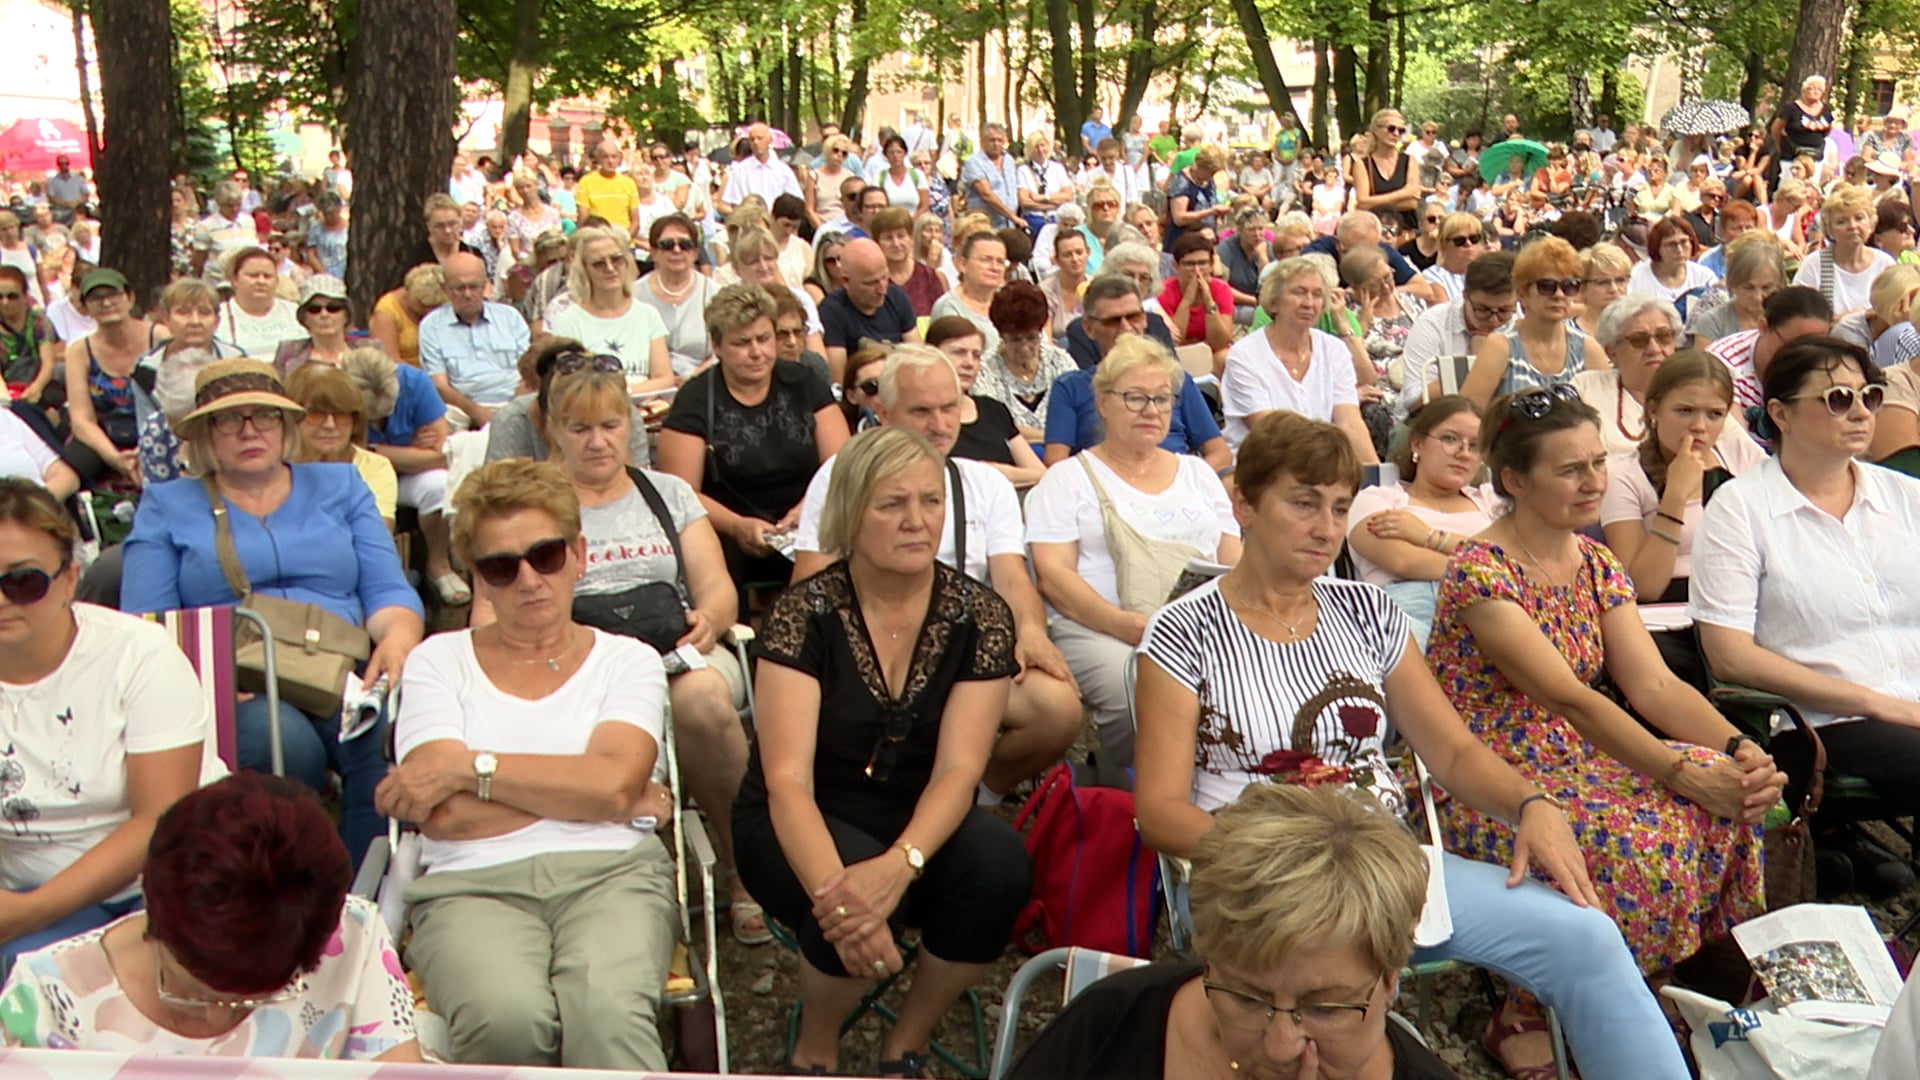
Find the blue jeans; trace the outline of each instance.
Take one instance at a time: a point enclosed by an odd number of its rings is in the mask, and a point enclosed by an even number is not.
[[[386,830],[386,819],[373,808],[373,792],[387,770],[383,749],[388,718],[383,715],[374,729],[346,743],[339,742],[340,717],[314,717],[282,701],[278,710],[286,776],[323,793],[328,787],[328,771],[340,774],[342,785],[339,831],[356,868],[373,838]],[[272,767],[266,696],[257,695],[239,704],[236,710],[236,745],[239,768],[269,773]]]
[[[1488,970],[1532,992],[1543,1004],[1556,1008],[1574,1061],[1583,1077],[1645,1080],[1689,1080],[1690,1073],[1663,1014],[1617,927],[1605,913],[1577,906],[1560,893],[1530,878],[1512,890],[1506,886],[1508,868],[1446,853],[1443,862],[1446,894],[1454,929],[1453,937],[1440,946],[1414,950],[1410,963],[1457,961]],[[1184,885],[1176,897],[1176,910],[1190,928],[1191,916]]]
[[[0,980],[8,975],[18,957],[55,943],[99,928],[142,906],[143,899],[137,895],[122,901],[106,901],[80,909],[40,930],[23,935],[0,945]]]

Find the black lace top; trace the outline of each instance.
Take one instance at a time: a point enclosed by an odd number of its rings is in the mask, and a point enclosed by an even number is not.
[[[957,682],[1008,677],[1016,672],[1012,611],[990,588],[938,563],[928,614],[919,631],[900,698],[891,699],[861,613],[848,565],[842,560],[784,592],[766,618],[752,650],[758,659],[795,669],[819,680],[821,703],[813,771],[815,800],[823,812],[889,837],[903,827],[931,775],[941,718],[952,688]],[[756,744],[737,800],[741,808],[762,808],[767,803],[763,772]],[[867,770],[882,742],[891,742],[888,767]],[[890,718],[900,739],[888,740]]]

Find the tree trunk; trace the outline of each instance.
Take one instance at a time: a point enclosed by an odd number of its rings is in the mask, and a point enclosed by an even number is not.
[[[1593,103],[1589,77],[1585,70],[1568,70],[1569,106],[1573,129],[1577,131],[1591,128],[1593,124]]]
[[[1758,105],[1760,95],[1765,83],[1765,57],[1757,51],[1749,51],[1742,59],[1743,79],[1739,95],[1740,104],[1750,113],[1754,112]]]
[[[847,90],[840,125],[842,132],[850,135],[861,130],[868,97],[871,59],[863,54],[856,54],[850,79],[846,82]],[[867,0],[851,0],[849,14],[852,26],[863,26],[868,17]]]
[[[1093,0],[1076,0],[1079,28],[1079,97],[1081,108],[1066,132],[1066,141],[1059,144],[1063,156],[1066,147],[1078,145],[1080,126],[1099,102],[1098,70],[1097,66],[1099,49],[1097,17]]]
[[[1335,113],[1343,140],[1365,129],[1361,111],[1362,98],[1359,86],[1360,64],[1355,46],[1341,46],[1334,50],[1333,74],[1335,91]]]
[[[1256,0],[1234,0],[1234,10],[1247,43],[1256,73],[1269,102],[1269,108],[1277,114],[1293,114],[1297,127],[1304,129],[1308,126],[1301,121],[1293,102],[1293,92],[1287,84],[1273,53],[1273,47]]]
[[[534,79],[539,66],[542,49],[540,27],[546,0],[514,0],[513,19],[513,38],[505,88],[500,160],[503,166],[515,162],[526,148],[530,133]]]
[[[1328,46],[1324,41],[1316,41],[1313,47],[1315,62],[1314,81],[1310,108],[1311,114],[1311,139],[1314,146],[1325,148],[1329,146],[1329,98],[1331,82]]]
[[[1831,85],[1834,81],[1852,9],[1852,0],[1800,0],[1798,20],[1782,96],[1783,102],[1797,98],[1802,80],[1813,75],[1825,76]]]
[[[1386,27],[1390,17],[1382,0],[1368,0],[1369,35],[1365,72],[1364,114],[1370,118],[1374,112],[1391,104],[1388,84],[1391,60]]]
[[[1626,119],[1618,116],[1619,96],[1618,72],[1609,66],[1602,74],[1601,91],[1597,112],[1613,118],[1617,126],[1623,126]],[[1750,57],[1756,64],[1759,59],[1756,54]],[[1754,92],[1757,96],[1759,85],[1755,83]],[[1743,101],[1745,93],[1743,89]]]
[[[974,54],[976,66],[975,75],[978,91],[976,99],[978,119],[977,120],[978,130],[984,131],[985,126],[989,121],[989,95],[987,83],[988,66],[987,61],[987,45],[984,38],[976,43]]]
[[[1387,100],[1397,102],[1404,100],[1405,76],[1407,62],[1410,51],[1407,26],[1408,20],[1404,13],[1395,16],[1395,43],[1391,89]]]
[[[174,109],[171,37],[168,0],[114,0],[98,5],[94,14],[95,43],[100,63],[102,104],[105,112],[104,144],[93,161],[102,207],[103,262],[124,272],[139,300],[150,303],[169,278],[170,241],[169,144]]]
[[[408,254],[424,235],[421,213],[426,197],[445,190],[454,149],[456,0],[360,0],[360,20],[348,105],[347,150],[356,174],[353,227],[349,237],[350,290],[354,308],[364,319],[381,294],[403,284]]]
[[[790,30],[787,37],[788,44],[786,61],[788,74],[787,81],[791,100],[787,120],[789,126],[785,129],[797,144],[806,141],[806,120],[803,108],[803,92],[806,87],[804,60],[800,50],[801,34]]]
[[[1045,0],[1050,42],[1050,68],[1054,113],[1061,147],[1073,145],[1066,140],[1076,137],[1083,120],[1084,112],[1075,73],[1075,61],[1069,0]]]
[[[97,173],[101,146],[101,135],[89,83],[86,43],[87,12],[88,6],[87,0],[75,0],[72,10],[72,30],[74,40],[79,97],[82,109],[90,157],[94,162]]]

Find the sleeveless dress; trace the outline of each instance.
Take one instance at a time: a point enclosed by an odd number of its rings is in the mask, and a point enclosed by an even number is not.
[[[1397,157],[1395,170],[1391,176],[1382,176],[1372,156],[1364,158],[1373,196],[1379,196],[1395,193],[1405,188],[1409,181],[1410,159],[1406,153],[1400,153]],[[1405,210],[1382,210],[1375,213],[1384,220],[1391,218],[1398,221],[1400,229],[1404,232],[1418,228],[1416,212]]]
[[[1706,942],[1726,936],[1733,925],[1764,912],[1760,828],[1719,817],[1594,747],[1568,722],[1529,699],[1480,649],[1462,615],[1474,605],[1489,600],[1512,602],[1524,610],[1582,681],[1591,685],[1605,670],[1600,616],[1635,598],[1626,570],[1604,546],[1581,537],[1582,561],[1573,584],[1563,588],[1534,582],[1498,545],[1468,540],[1455,552],[1442,582],[1428,656],[1445,692],[1471,730],[1528,779],[1560,802],[1588,861],[1589,874],[1643,971],[1655,972],[1689,956]],[[1448,851],[1503,865],[1513,857],[1512,828],[1450,799],[1438,809]],[[1722,755],[1711,748],[1669,743],[1692,767],[1706,767]]]
[[[1569,325],[1567,332],[1567,359],[1562,371],[1549,375],[1535,367],[1527,355],[1517,327],[1502,331],[1507,340],[1510,354],[1508,368],[1496,394],[1508,394],[1536,388],[1569,383],[1585,369],[1585,353],[1588,339],[1585,333]]]

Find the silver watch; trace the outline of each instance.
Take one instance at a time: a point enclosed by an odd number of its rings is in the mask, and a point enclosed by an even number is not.
[[[483,751],[476,755],[473,763],[477,781],[477,795],[481,801],[491,801],[491,785],[498,766],[498,758],[492,753]]]

